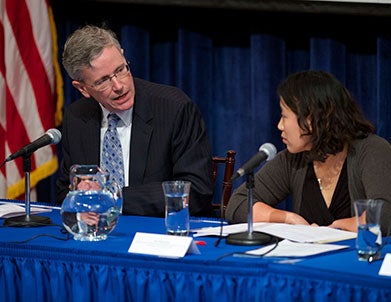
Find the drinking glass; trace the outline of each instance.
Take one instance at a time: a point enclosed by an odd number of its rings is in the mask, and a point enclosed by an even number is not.
[[[354,201],[354,206],[357,224],[357,231],[356,248],[358,255],[358,259],[361,261],[368,261],[371,257],[371,260],[376,260],[380,258],[382,244],[381,221],[381,214],[384,201],[379,199],[363,199],[361,200]]]
[[[189,197],[191,182],[187,181],[177,180],[175,181],[166,181],[162,183],[162,185],[165,197],[165,219],[166,233],[170,235],[185,236],[189,234],[190,225],[189,220]]]

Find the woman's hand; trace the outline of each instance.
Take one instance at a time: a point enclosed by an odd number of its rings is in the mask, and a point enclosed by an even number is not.
[[[305,225],[309,225],[309,223],[301,216],[295,213],[287,211],[283,211],[286,212],[286,216],[285,223],[292,224],[298,224]]]
[[[331,225],[330,223],[329,227],[334,228],[340,229],[353,232],[357,232],[357,226],[356,217],[352,217],[350,218],[346,218],[335,220]]]
[[[253,222],[271,222],[282,223],[295,224],[310,225],[304,218],[297,214],[292,212],[276,209],[262,202],[256,202],[253,206]]]

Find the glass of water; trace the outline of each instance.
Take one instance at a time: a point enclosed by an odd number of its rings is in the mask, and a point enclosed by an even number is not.
[[[356,249],[358,254],[358,258],[360,261],[377,260],[381,257],[382,240],[381,225],[381,214],[384,201],[379,199],[362,199],[354,202],[354,206],[357,224],[357,230]]]
[[[190,225],[189,220],[189,197],[191,182],[187,181],[177,180],[175,181],[166,181],[162,183],[162,185],[165,197],[165,219],[166,233],[170,235],[185,236],[189,234]]]

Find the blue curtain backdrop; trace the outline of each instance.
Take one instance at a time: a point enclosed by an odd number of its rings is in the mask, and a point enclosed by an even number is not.
[[[375,124],[378,134],[390,140],[391,136],[391,51],[390,18],[385,17],[261,12],[181,8],[153,6],[147,7],[129,5],[94,5],[88,4],[70,8],[65,6],[66,2],[61,4],[53,3],[58,35],[59,52],[61,53],[65,39],[76,28],[87,23],[100,24],[105,23],[117,32],[134,76],[161,83],[177,86],[184,90],[201,109],[208,131],[214,155],[223,156],[228,148],[237,151],[235,168],[238,168],[255,153],[264,142],[271,142],[280,150],[284,148],[277,127],[280,111],[276,87],[288,74],[306,69],[322,69],[333,73],[352,91],[367,117]],[[69,77],[64,73],[65,106],[78,98],[78,92],[71,86]],[[54,200],[54,181],[52,176],[49,186],[47,182],[40,191],[40,200]],[[93,16],[89,13],[93,7],[98,12]],[[234,184],[235,188],[246,179],[243,178]]]

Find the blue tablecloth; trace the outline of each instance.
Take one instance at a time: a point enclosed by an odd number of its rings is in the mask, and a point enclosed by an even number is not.
[[[351,245],[349,249],[306,258],[299,261],[285,261],[288,259],[250,258],[228,256],[218,260],[221,256],[235,252],[243,252],[258,247],[227,245],[223,239],[217,248],[214,244],[216,237],[196,238],[207,244],[198,246],[201,254],[189,254],[180,259],[171,259],[127,253],[136,232],[164,233],[164,219],[160,218],[129,216],[121,216],[116,228],[105,241],[95,242],[82,242],[74,240],[60,240],[53,237],[66,238],[65,234],[61,232],[61,219],[58,209],[50,213],[40,214],[51,218],[54,225],[41,227],[0,227],[0,301],[178,301],[373,301],[391,301],[391,277],[378,276],[381,260],[370,264],[358,261],[352,240],[340,243]],[[216,223],[205,223],[198,219],[193,219],[190,227],[216,226]],[[383,253],[391,252],[391,244],[384,247]],[[36,235],[35,239],[22,243]]]

